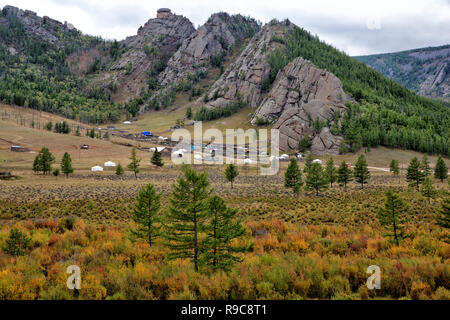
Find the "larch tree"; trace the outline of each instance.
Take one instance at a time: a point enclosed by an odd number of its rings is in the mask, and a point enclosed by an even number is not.
[[[442,203],[442,207],[438,215],[437,220],[437,224],[442,227],[448,229],[450,228],[450,198],[445,198]]]
[[[444,160],[441,156],[440,156],[437,161],[434,174],[436,179],[439,179],[443,183],[446,178],[447,180],[448,174],[448,169]]]
[[[313,157],[311,153],[309,153],[306,157],[305,161],[304,172],[305,173],[307,173],[311,167],[313,163]]]
[[[149,246],[152,246],[154,239],[160,236],[161,224],[161,217],[159,213],[161,207],[160,194],[157,194],[153,185],[149,184],[141,189],[137,197],[132,219],[137,224],[137,228],[131,231],[134,237],[144,239],[148,242]]]
[[[357,163],[355,165],[354,173],[355,181],[361,184],[361,188],[364,189],[364,185],[367,184],[371,177],[368,167],[367,161],[364,155],[361,155],[358,159]]]
[[[305,184],[305,189],[308,190],[314,190],[316,191],[316,195],[318,196],[320,191],[325,190],[328,188],[328,181],[325,175],[324,171],[322,167],[319,163],[313,163],[307,174]]]
[[[338,172],[338,182],[340,186],[344,186],[344,189],[347,190],[347,184],[353,180],[353,174],[352,170],[348,167],[348,165],[344,160],[339,167]]]
[[[230,163],[231,164],[228,164],[225,170],[225,176],[227,180],[227,181],[231,183],[231,187],[233,190],[233,185],[236,178],[239,174],[239,173],[236,166],[234,164]]]
[[[120,176],[124,174],[124,170],[121,164],[119,163],[116,169],[115,174],[118,176]]]
[[[392,160],[390,164],[390,172],[393,173],[394,176],[398,176],[399,174],[399,161],[397,160]]]
[[[72,161],[69,153],[66,152],[63,156],[63,157],[61,161],[61,172],[67,176],[65,177],[67,177],[74,172],[73,168],[72,167]]]
[[[338,173],[336,168],[335,167],[333,158],[331,158],[327,161],[325,171],[325,175],[329,183],[331,188],[333,187],[333,183],[334,183],[337,181],[338,177]]]
[[[300,191],[300,189],[303,184],[302,178],[302,174],[298,166],[298,162],[295,158],[291,158],[290,163],[285,173],[285,180],[284,184],[286,188],[291,188],[298,194]]]
[[[421,192],[424,197],[428,198],[428,201],[431,202],[431,199],[435,197],[437,194],[438,193],[436,189],[434,188],[432,179],[430,178],[432,177],[427,176],[424,180],[422,186]]]
[[[213,196],[208,200],[207,215],[209,221],[205,226],[206,237],[204,243],[204,248],[202,254],[202,264],[209,266],[216,270],[220,270],[229,271],[235,263],[242,261],[235,253],[245,252],[245,247],[233,245],[233,241],[241,237],[245,234],[245,229],[242,224],[241,220],[237,219],[237,210],[227,207],[224,200],[218,196]]]
[[[139,172],[140,162],[141,160],[137,158],[136,152],[136,148],[134,147],[133,147],[130,159],[131,161],[128,165],[128,169],[134,173],[134,174],[137,181],[137,175]]]
[[[378,216],[380,224],[385,227],[391,231],[384,235],[393,238],[396,245],[399,245],[400,240],[404,239],[406,237],[403,230],[404,228],[402,224],[407,220],[402,217],[402,213],[404,213],[407,209],[407,207],[398,195],[393,193],[390,189],[386,193],[386,195],[384,207],[380,207],[378,210]]]
[[[424,179],[424,174],[421,169],[421,164],[417,157],[414,157],[411,161],[407,169],[406,179],[410,186],[415,187],[418,191],[420,190],[420,186]]]
[[[157,147],[156,147],[151,159],[151,163],[156,166],[161,168],[162,166],[163,168],[164,164],[162,160],[162,156],[161,152],[159,152]]]
[[[165,218],[165,225],[164,236],[166,240],[166,244],[169,250],[168,258],[172,260],[180,258],[185,259],[189,259],[194,262],[195,271],[198,272],[200,263],[199,259],[203,244],[199,237],[200,232],[203,230],[208,210],[208,200],[211,193],[206,172],[200,174],[191,168],[186,166],[183,169],[185,177],[179,179],[177,183],[173,185],[173,193],[170,199],[170,203],[168,212]]]
[[[421,164],[421,169],[424,175],[424,177],[427,177],[431,175],[432,171],[428,158],[429,157],[425,154],[423,157]]]

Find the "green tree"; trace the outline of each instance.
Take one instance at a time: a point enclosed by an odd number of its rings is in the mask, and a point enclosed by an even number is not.
[[[432,180],[428,175],[424,180],[422,186],[422,188],[421,192],[423,196],[427,197],[429,202],[431,202],[431,198],[434,198],[437,194],[437,190],[434,188]]]
[[[429,157],[425,154],[423,157],[421,164],[421,169],[424,175],[424,177],[426,177],[430,176],[432,172],[428,158]]]
[[[30,248],[31,238],[26,235],[16,228],[12,228],[9,233],[9,237],[6,241],[6,246],[2,248],[4,252],[10,255],[15,256],[21,256],[25,255],[26,251]]]
[[[212,196],[209,200],[207,209],[209,221],[205,226],[206,238],[204,244],[204,249],[202,253],[202,263],[210,266],[216,270],[218,269],[228,271],[232,268],[234,264],[242,260],[234,254],[245,250],[245,247],[237,247],[232,245],[233,240],[240,238],[245,234],[245,229],[242,224],[241,220],[236,218],[237,210],[233,209],[227,207],[224,200],[218,196]]]
[[[228,182],[229,181],[231,183],[231,187],[233,190],[233,184],[235,179],[239,174],[239,173],[236,166],[234,164],[230,164],[226,167],[225,172],[225,176]]]
[[[305,184],[305,189],[309,191],[314,190],[316,191],[316,195],[318,196],[320,191],[322,190],[326,190],[328,187],[328,181],[321,165],[317,163],[313,163],[307,174]]]
[[[116,170],[115,174],[119,176],[123,175],[124,174],[124,170],[120,163],[119,163],[116,169]]]
[[[33,171],[36,172],[41,172],[45,175],[46,174],[51,173],[51,167],[55,160],[55,158],[49,150],[48,148],[44,147],[43,147],[36,157],[33,163]]]
[[[149,246],[152,246],[153,240],[160,235],[161,228],[160,224],[161,220],[159,213],[161,205],[160,198],[160,194],[157,194],[153,185],[150,184],[141,189],[138,195],[133,214],[132,219],[139,226],[131,232],[134,237],[144,239],[148,242]]]
[[[364,155],[361,155],[358,160],[355,166],[354,173],[355,181],[361,184],[362,189],[364,188],[364,184],[367,184],[371,177],[368,167],[366,159]]]
[[[381,225],[393,230],[391,232],[384,235],[393,238],[396,244],[399,245],[399,241],[406,237],[403,231],[404,228],[402,224],[405,222],[405,219],[401,217],[402,213],[408,210],[406,206],[399,196],[395,194],[390,190],[386,191],[386,196],[384,208],[380,207],[378,210],[378,217]]]
[[[67,178],[68,176],[68,175],[74,172],[73,168],[72,167],[72,161],[69,153],[66,152],[63,156],[61,163],[61,169],[62,173],[66,175]]]
[[[308,172],[312,166],[313,162],[313,157],[311,153],[309,153],[306,158],[305,160],[304,173],[308,173]]]
[[[140,162],[141,160],[137,158],[136,152],[136,148],[134,147],[133,146],[130,159],[131,161],[128,165],[128,169],[133,172],[134,172],[136,180],[137,180],[137,175],[139,172]]]
[[[440,179],[442,183],[443,183],[446,178],[447,180],[448,174],[448,169],[445,162],[441,156],[440,156],[437,161],[435,169],[434,175],[436,179]]]
[[[336,168],[335,167],[333,158],[331,158],[327,161],[325,171],[325,175],[329,183],[331,188],[333,187],[333,183],[334,183],[337,181],[338,177],[338,173]]]
[[[295,158],[291,158],[290,163],[285,173],[285,187],[288,188],[292,188],[297,195],[300,191],[301,187],[303,184],[302,178],[302,174],[298,166],[298,162]]]
[[[347,190],[347,184],[353,180],[353,173],[351,169],[350,169],[345,161],[343,161],[339,167],[338,172],[338,182],[340,186],[344,186],[345,190]]]
[[[311,147],[311,142],[308,134],[306,133],[303,138],[299,141],[299,152],[304,153]]]
[[[424,175],[421,169],[421,164],[417,158],[418,157],[414,157],[411,161],[407,169],[407,171],[406,178],[410,185],[411,186],[416,187],[416,188],[418,192],[420,188],[420,184],[424,181]]]
[[[156,166],[161,168],[162,166],[163,168],[164,164],[162,160],[162,156],[161,152],[159,152],[157,147],[155,147],[155,150],[151,159],[151,163]]]
[[[192,108],[193,107],[188,107],[186,111],[186,115],[184,116],[188,119],[191,119],[193,115]]]
[[[173,193],[170,199],[169,210],[166,217],[164,237],[166,238],[166,245],[169,250],[168,259],[187,258],[194,262],[195,271],[199,271],[199,259],[202,248],[202,244],[199,238],[199,234],[204,228],[204,224],[208,209],[208,200],[211,193],[206,172],[200,174],[191,168],[187,166],[183,168],[185,178],[179,178],[178,182],[173,186]]]
[[[439,214],[438,213],[437,221],[438,225],[444,228],[450,229],[450,198],[445,198],[442,203],[442,207]]]
[[[399,174],[399,161],[397,160],[392,160],[390,164],[390,172],[392,172],[394,176],[398,176]]]
[[[60,174],[60,170],[59,169],[55,169],[54,171],[53,169],[53,176],[55,176],[57,178]]]

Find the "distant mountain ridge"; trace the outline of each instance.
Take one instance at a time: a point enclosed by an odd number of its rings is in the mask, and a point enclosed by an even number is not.
[[[399,52],[373,55],[354,57],[388,77],[421,95],[450,101],[450,45],[422,48]]]

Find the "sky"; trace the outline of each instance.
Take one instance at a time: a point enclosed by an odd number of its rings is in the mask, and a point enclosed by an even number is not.
[[[352,56],[400,51],[417,48],[450,44],[450,0],[318,0],[312,1],[297,0],[293,1],[283,0],[242,0],[238,1],[196,0],[79,0],[2,0],[0,6],[9,5],[34,11],[40,16],[48,16],[62,22],[67,21],[83,32],[92,35],[101,36],[106,39],[115,39],[120,40],[137,33],[137,29],[149,19],[155,17],[157,9],[163,7],[171,8],[172,12],[189,18],[196,28],[204,23],[211,14],[222,11],[250,16],[264,23],[276,18],[280,20],[287,18],[292,22],[318,36],[328,43]]]

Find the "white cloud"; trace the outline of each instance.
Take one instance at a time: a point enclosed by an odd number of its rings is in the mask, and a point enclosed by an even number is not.
[[[70,22],[83,32],[108,38],[123,39],[127,36],[136,34],[137,29],[156,14],[156,10],[161,7],[170,7],[173,12],[187,17],[197,26],[204,23],[211,14],[220,11],[225,11],[232,14],[238,13],[251,16],[266,23],[273,18],[282,19],[288,18],[294,23],[310,31],[334,46],[352,55],[387,52],[420,47],[450,44],[450,0],[394,0],[361,1],[355,0],[318,0],[314,1],[300,0],[293,1],[285,0],[250,0],[242,1],[190,0],[153,0],[149,1],[129,0],[111,0],[107,1],[93,0],[8,0],[8,4],[35,11],[40,15],[47,15],[59,20]]]

